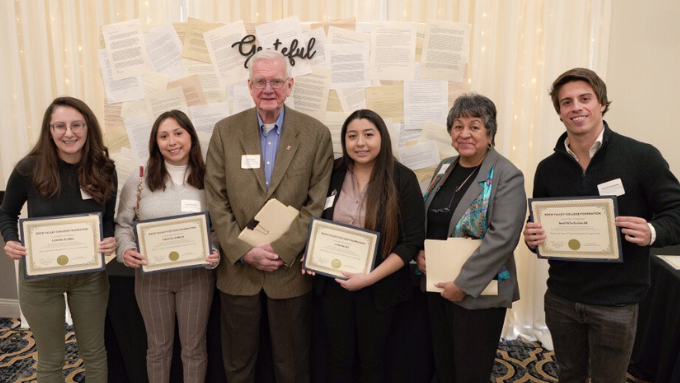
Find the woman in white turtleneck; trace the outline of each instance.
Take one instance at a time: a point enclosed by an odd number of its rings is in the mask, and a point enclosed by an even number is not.
[[[151,383],[169,381],[175,325],[175,315],[177,315],[182,352],[184,382],[204,382],[207,367],[206,330],[215,282],[214,269],[219,261],[218,252],[214,250],[206,260],[211,263],[205,267],[173,270],[150,274],[140,274],[139,267],[146,264],[144,255],[137,252],[133,224],[136,208],[140,220],[165,217],[195,212],[206,211],[204,184],[205,165],[195,129],[186,114],[176,109],[161,114],[154,123],[149,140],[149,159],[143,173],[139,202],[137,197],[140,174],[132,173],[122,189],[116,222],[115,236],[118,242],[117,259],[129,267],[137,269],[135,280],[135,295],[145,323],[148,343],[147,358],[147,373]]]

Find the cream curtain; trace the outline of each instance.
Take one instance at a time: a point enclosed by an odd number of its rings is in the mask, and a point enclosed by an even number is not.
[[[146,25],[153,26],[168,21],[185,21],[189,17],[221,22],[266,22],[297,15],[304,22],[315,22],[354,17],[359,21],[379,20],[425,22],[433,20],[445,20],[472,24],[471,48],[465,88],[488,96],[496,103],[499,113],[497,149],[516,164],[525,174],[527,193],[531,195],[535,167],[540,160],[552,152],[555,141],[564,128],[558,119],[547,95],[552,80],[565,70],[577,66],[590,67],[606,79],[612,0],[284,0],[9,0],[0,2],[0,73],[4,73],[0,95],[3,117],[0,121],[0,189],[4,189],[8,177],[15,164],[31,147],[38,132],[45,107],[58,95],[71,95],[85,100],[96,112],[100,121],[104,120],[104,99],[97,54],[100,45],[100,30],[103,25],[138,18]],[[537,259],[521,244],[516,252],[522,298],[508,314],[504,337],[514,338],[519,335],[537,339],[552,347],[544,321],[542,297],[547,276],[547,263]]]

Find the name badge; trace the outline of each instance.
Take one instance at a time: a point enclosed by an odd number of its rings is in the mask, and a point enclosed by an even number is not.
[[[439,170],[440,171],[436,174],[439,175],[445,174],[450,165],[448,162],[447,164],[443,164]]]
[[[598,185],[599,195],[611,195],[620,196],[625,194],[625,191],[622,182],[620,178],[614,180],[603,183]]]
[[[86,200],[94,198],[91,195],[81,188],[80,187],[81,196],[83,200]]]
[[[181,200],[181,210],[182,212],[191,213],[200,212],[201,210],[201,205],[200,201],[196,200],[183,200],[185,199]]]
[[[334,190],[331,195],[326,198],[324,209],[325,210],[333,206],[336,194]]]
[[[242,155],[241,165],[242,169],[256,169],[260,168],[260,155]]]

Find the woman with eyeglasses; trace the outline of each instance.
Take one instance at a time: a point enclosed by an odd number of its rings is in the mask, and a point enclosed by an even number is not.
[[[206,211],[204,184],[205,166],[198,137],[194,127],[187,115],[179,110],[171,110],[161,114],[153,124],[149,139],[149,158],[142,176],[133,172],[126,181],[121,192],[115,233],[118,243],[117,260],[135,269],[135,295],[145,324],[148,345],[146,361],[149,383],[169,382],[175,329],[175,317],[177,317],[182,353],[184,382],[204,382],[207,366],[206,331],[215,284],[214,269],[219,261],[219,255],[216,249],[206,258],[206,267],[171,270],[156,273],[140,274],[139,267],[147,264],[145,256],[137,252],[133,224],[136,209],[140,220],[159,218]]]
[[[342,157],[335,161],[323,218],[346,224],[379,232],[380,240],[374,270],[367,274],[344,273],[345,279],[315,276],[315,290],[320,295],[321,309],[330,341],[330,365],[328,382],[384,382],[384,350],[396,304],[412,298],[412,290],[408,265],[422,248],[424,237],[424,210],[421,192],[415,174],[393,158],[390,136],[384,121],[377,113],[365,109],[355,111],[345,120],[341,131]],[[358,355],[360,378],[354,378],[354,360]]]
[[[98,244],[98,251],[107,255],[113,254],[117,245],[114,236],[114,214],[117,185],[115,167],[103,142],[100,127],[92,110],[81,100],[70,97],[59,97],[52,102],[45,112],[37,142],[31,151],[16,166],[9,178],[4,199],[0,208],[0,229],[6,244],[4,250],[11,259],[19,260],[26,255],[27,249],[21,245],[17,229],[18,217],[24,204],[28,204],[28,218],[101,212],[104,239]],[[65,315],[64,292],[68,301],[78,343],[79,353],[84,362],[88,382],[107,382],[107,362],[104,344],[104,325],[109,289],[106,271],[99,271],[68,275],[47,276],[25,279],[24,263],[20,263],[19,284],[20,307],[29,324],[35,340],[38,354],[37,379],[39,383],[63,382]]]
[[[517,277],[513,252],[517,245],[526,215],[526,201],[523,175],[513,164],[494,149],[494,139],[497,128],[495,105],[489,98],[474,93],[460,96],[448,113],[447,128],[458,155],[443,160],[436,170],[425,195],[427,239],[443,240],[452,237],[465,237],[481,240],[480,245],[466,262],[457,278],[435,284],[444,290],[440,294],[428,293],[428,301],[436,371],[434,382],[489,382],[506,312],[519,297]],[[494,295],[482,295],[483,289],[493,281],[498,284],[498,293]],[[421,251],[416,259],[419,269],[426,274],[426,253]]]

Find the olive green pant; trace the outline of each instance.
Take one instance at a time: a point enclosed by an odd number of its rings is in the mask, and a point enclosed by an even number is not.
[[[27,320],[34,337],[38,353],[37,376],[38,383],[61,383],[65,380],[62,376],[65,353],[65,302],[63,294],[66,293],[75,331],[80,357],[84,360],[87,383],[107,383],[107,357],[104,344],[104,327],[109,288],[107,275],[104,271],[62,276],[42,277],[25,280],[22,269],[19,286],[20,290],[19,298],[22,311]]]

